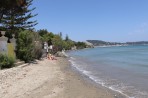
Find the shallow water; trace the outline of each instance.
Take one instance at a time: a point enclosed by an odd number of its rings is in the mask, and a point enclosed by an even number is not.
[[[115,47],[98,47],[91,49],[87,49],[75,51],[68,52],[68,54],[70,57],[70,61],[74,67],[86,75],[97,83],[101,84],[103,86],[107,87],[111,89],[119,92],[127,96],[127,97],[136,98],[148,98],[148,46],[123,46],[117,47],[113,46]]]

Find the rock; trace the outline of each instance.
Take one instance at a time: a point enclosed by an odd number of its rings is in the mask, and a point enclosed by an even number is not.
[[[60,57],[68,57],[65,52],[57,52],[55,55],[55,56]]]

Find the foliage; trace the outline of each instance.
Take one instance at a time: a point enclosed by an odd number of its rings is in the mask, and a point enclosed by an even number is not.
[[[17,33],[19,29],[25,29],[23,30],[27,29],[31,29],[32,31],[33,27],[37,24],[37,21],[32,21],[30,20],[31,18],[36,16],[38,14],[32,15],[31,11],[32,12],[35,8],[29,9],[30,5],[32,5],[32,1],[34,0],[26,0],[26,4],[22,7],[22,11],[19,11],[14,8],[10,9],[9,8],[9,12],[8,10],[6,14],[5,12],[1,21],[2,26],[3,30],[4,30],[10,33],[9,35],[13,33],[15,33],[16,37],[18,35]]]
[[[76,45],[77,49],[81,49],[86,48],[86,44],[83,42],[77,42],[76,44],[75,42],[75,47]]]
[[[66,33],[65,41],[68,41],[69,39],[69,37]]]
[[[20,7],[24,5],[25,5],[26,1],[27,0],[1,0],[0,2],[0,6],[1,10],[2,8],[6,10],[8,10],[12,8],[15,8]]]
[[[83,42],[77,42],[77,43],[71,40],[67,34],[66,35],[65,39],[62,38],[62,32],[58,33],[59,34],[54,34],[51,32],[49,32],[45,29],[40,29],[42,30],[38,30],[38,34],[41,36],[42,42],[48,42],[48,45],[52,45],[51,44],[54,46],[53,49],[53,53],[56,53],[58,51],[62,51],[63,49],[66,50],[70,50],[72,47],[77,46],[78,49],[81,49],[86,48],[86,44]]]
[[[32,40],[33,36],[33,35],[31,31],[25,30],[26,31],[21,31],[18,36],[17,45],[17,57],[20,59],[25,61],[26,62],[30,62],[28,61],[33,60],[33,55],[32,57],[33,53],[32,55],[33,47],[33,38]]]
[[[36,59],[40,59],[42,56],[42,45],[39,34],[35,32],[32,32],[34,37],[33,38],[34,42],[33,40],[34,44],[35,42],[34,46],[33,50],[34,49],[33,51],[35,60]]]
[[[14,67],[14,62],[15,62],[14,58],[6,56],[7,55],[0,54],[0,69],[9,68]]]
[[[60,51],[64,49],[66,50],[70,50],[72,46],[73,47],[74,46],[74,42],[68,38],[67,40],[63,40],[61,36],[59,35],[54,35],[53,39],[52,37],[52,42],[55,48],[55,52]]]
[[[69,50],[75,45],[74,41],[70,40],[66,40],[68,41],[63,41],[65,42],[65,46],[63,47],[65,50]]]
[[[63,41],[61,37],[59,36],[61,35],[54,35],[53,39],[52,37],[52,42],[54,46],[54,51],[56,52],[57,51],[61,51],[63,48]]]
[[[83,42],[79,42],[77,43],[71,40],[67,34],[65,38],[66,39],[62,39],[62,32],[61,32],[57,34],[53,34],[52,32],[48,32],[46,29],[42,29],[37,31],[40,36],[41,36],[42,42],[48,42],[48,46],[52,44],[54,46],[53,49],[53,54],[57,52],[58,51],[62,51],[63,49],[66,50],[70,50],[72,47],[77,46],[78,49],[81,49],[86,48],[86,44]]]
[[[52,45],[52,39],[54,36],[55,35],[51,32],[49,32],[45,29],[42,29],[37,31],[38,33],[41,37],[42,42],[48,42],[49,45]]]
[[[19,34],[17,42],[17,57],[22,60],[26,62],[29,62],[35,59],[39,59],[41,57],[42,53],[42,46],[39,39],[39,35],[36,35],[38,34],[31,31],[27,30],[23,31],[22,30]]]
[[[26,4],[26,0],[0,0],[0,13],[1,11],[0,16],[0,24],[1,22],[2,17],[3,19],[3,14],[7,13],[12,9],[14,9],[18,11],[18,12],[22,11],[22,9]]]
[[[42,37],[47,34],[48,34],[48,33],[47,29],[42,29],[37,31],[40,36]]]

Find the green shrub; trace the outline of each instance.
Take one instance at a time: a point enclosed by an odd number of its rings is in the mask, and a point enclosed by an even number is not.
[[[86,48],[86,44],[83,42],[78,42],[76,44],[75,42],[75,46],[78,48],[76,49],[82,49]]]
[[[9,68],[14,67],[14,65],[15,59],[11,57],[9,57],[6,55],[4,55],[0,54],[0,69]]]
[[[40,35],[38,33],[34,32],[33,33],[34,38],[33,36],[34,43],[33,41],[34,45],[33,48],[34,46],[34,52],[33,50],[34,55],[35,60],[36,59],[40,59],[42,56],[43,55],[42,50],[43,46]]]
[[[26,63],[31,61],[35,59],[39,59],[42,55],[42,46],[39,39],[39,35],[36,33],[32,31],[26,30],[24,31],[20,31],[18,36],[17,43],[17,53],[16,51],[17,55],[17,58],[26,62]]]
[[[35,44],[34,47],[34,51],[33,52],[35,60],[36,59],[40,59],[42,56],[43,55],[42,50],[42,44],[39,42]]]

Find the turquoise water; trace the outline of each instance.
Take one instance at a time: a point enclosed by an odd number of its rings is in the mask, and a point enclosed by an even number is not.
[[[68,52],[68,54],[70,57],[70,62],[71,62],[73,67],[74,67],[80,71],[84,74],[88,76],[89,76],[89,78],[93,80],[97,83],[101,84],[103,86],[121,93],[127,96],[127,97],[136,98],[148,98],[148,46],[122,46],[118,47],[114,46],[115,47],[98,47],[91,49],[87,49],[75,51]]]

